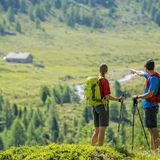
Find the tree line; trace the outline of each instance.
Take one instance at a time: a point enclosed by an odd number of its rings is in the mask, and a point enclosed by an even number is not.
[[[0,3],[0,13],[6,15],[1,18],[0,23],[0,33],[1,35],[6,34],[4,33],[11,28],[8,26],[14,26],[15,30],[20,33],[22,32],[22,28],[23,28],[21,23],[18,19],[17,16],[21,14],[28,16],[31,21],[35,22],[36,26],[40,27],[40,23],[48,19],[46,18],[53,16],[58,18],[60,22],[66,23],[69,26],[74,27],[76,24],[83,25],[95,28],[100,28],[104,27],[103,20],[103,18],[99,16],[96,12],[96,5],[100,5],[107,8],[111,8],[116,7],[116,1],[114,0],[100,0],[102,1],[94,0],[74,0],[70,1],[66,0],[1,0]],[[57,14],[57,10],[59,12],[60,9],[60,14]]]
[[[1,92],[0,97],[0,149],[4,149],[12,146],[29,145],[38,145],[36,144],[43,145],[48,144],[52,142],[59,143],[80,143],[82,138],[86,137],[90,138],[90,136],[92,129],[87,127],[92,121],[91,107],[87,107],[83,104],[79,104],[79,107],[82,108],[78,115],[70,118],[72,120],[64,119],[60,119],[60,115],[58,111],[62,107],[66,107],[62,105],[66,103],[70,104],[72,103],[76,104],[79,103],[79,99],[74,90],[67,85],[62,85],[60,84],[51,88],[46,87],[48,86],[43,86],[40,90],[40,98],[42,102],[42,106],[37,108],[32,106],[32,107],[28,106],[22,107],[16,105],[18,104],[12,104],[7,100],[3,96]],[[114,112],[115,106],[111,112],[111,120],[115,120],[117,116]],[[113,137],[111,135],[114,130],[110,129],[107,134],[109,137],[109,141],[112,141]],[[85,129],[83,128],[87,128],[87,132]]]
[[[149,14],[149,15],[154,22],[160,26],[160,1],[158,0],[143,0],[142,7],[142,13],[144,13]]]
[[[17,104],[12,104],[7,100],[3,97],[2,92],[0,95],[0,149],[4,149],[12,146],[29,145],[37,145],[35,144],[43,145],[48,144],[52,142],[59,143],[63,143],[64,141],[70,143],[72,138],[71,133],[68,134],[69,125],[64,121],[60,121],[58,110],[65,103],[74,103],[79,101],[78,97],[69,86],[65,85],[58,85],[49,90],[48,87],[44,86],[40,89],[40,98],[43,104],[41,107],[37,108],[32,106],[32,107],[28,106],[24,107],[17,106]],[[78,122],[76,118],[70,126],[72,129],[72,126],[76,130]]]
[[[79,103],[79,99],[75,92],[75,90],[67,85],[60,84],[53,87],[42,86],[40,90],[40,99],[42,102],[42,106],[38,107],[30,106],[21,107],[16,104],[12,104],[7,100],[0,93],[0,149],[4,149],[12,146],[29,145],[43,145],[51,143],[89,143],[92,133],[93,129],[92,108]],[[131,134],[128,129],[132,124],[131,120],[131,116],[125,106],[123,106],[123,113],[122,126],[120,131],[120,135],[121,136],[117,137],[117,130],[112,126],[113,124],[118,126],[119,120],[120,109],[119,104],[113,102],[110,106],[110,120],[112,124],[107,130],[106,133],[106,142],[113,146],[118,144],[125,145],[129,139],[127,134]],[[66,106],[66,102],[69,105],[73,104],[77,104],[78,110],[80,110],[76,115],[67,117],[65,116],[61,118],[63,114],[58,111]],[[119,82],[115,82],[114,89],[115,94],[118,96],[122,94],[122,92],[129,93],[125,91],[122,91],[121,86]],[[136,134],[138,142],[144,143],[138,139],[141,138],[140,126]],[[74,109],[72,109],[70,114],[75,114]]]
[[[115,20],[120,17],[116,14],[119,5],[116,0],[59,0],[0,0],[0,14],[5,15],[1,17],[0,24],[0,34],[2,35],[12,27],[9,26],[13,26],[15,31],[20,33],[23,31],[22,22],[19,20],[18,15],[26,15],[31,21],[35,23],[37,29],[41,28],[40,23],[47,20],[51,17],[55,17],[61,22],[71,27],[74,27],[78,25],[82,25],[90,27],[95,29],[100,28],[106,27],[112,23],[108,23]],[[137,0],[133,3],[138,3],[139,6],[141,6],[142,14],[150,17],[156,24],[160,25],[160,4],[159,0]],[[99,6],[105,11],[103,14],[100,14]],[[128,5],[130,1],[129,0]]]

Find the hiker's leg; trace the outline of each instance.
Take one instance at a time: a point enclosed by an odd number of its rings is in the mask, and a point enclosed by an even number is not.
[[[158,149],[159,137],[159,133],[157,127],[157,118],[158,108],[155,108],[153,118],[154,116],[154,121],[152,123],[154,124],[152,129],[153,135],[154,144],[154,148],[155,150]]]
[[[148,128],[148,129],[150,136],[150,147],[153,151],[154,149],[154,141],[152,128]]]
[[[96,107],[92,107],[92,112],[93,116],[94,124],[95,129],[92,136],[91,144],[93,145],[97,145],[98,140],[99,128],[99,115],[96,110]]]
[[[159,137],[158,129],[156,128],[154,128],[152,129],[153,135],[154,148],[155,150],[158,149]]]
[[[148,112],[147,117],[148,115],[147,120],[147,125],[151,138],[151,148],[152,150],[156,150],[158,147],[159,133],[158,134],[157,123],[157,112],[158,114],[157,108],[153,109],[149,109],[147,110]]]
[[[100,128],[96,127],[94,132],[92,136],[92,139],[91,144],[94,146],[97,144],[98,140],[99,129]]]
[[[152,150],[153,150],[157,149],[158,145],[158,141],[159,135],[158,137],[157,122],[157,109],[155,108],[150,108],[152,109],[148,108],[150,109],[145,109],[144,111],[145,115],[144,117],[145,123],[145,127],[147,127],[150,134],[150,145]]]
[[[104,142],[105,132],[106,127],[99,127],[98,141],[98,145],[101,146],[102,146]]]
[[[97,126],[99,127],[98,134],[98,140],[97,144],[100,146],[102,146],[104,142],[105,130],[109,123],[109,110],[107,107],[106,109],[104,105],[101,105],[95,108],[95,109],[98,114],[98,121],[97,119],[98,124],[95,124],[96,128]]]

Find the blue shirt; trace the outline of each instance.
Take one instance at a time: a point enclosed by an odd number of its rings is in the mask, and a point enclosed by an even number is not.
[[[159,78],[155,76],[151,76],[149,80],[149,86],[145,86],[144,94],[145,92],[146,94],[149,90],[154,91],[154,96],[156,96],[158,92],[159,84]],[[143,99],[142,102],[143,108],[149,108],[153,107],[158,106],[158,103],[152,103],[148,100],[147,99]],[[149,77],[150,76],[146,73],[144,73],[144,76],[147,80]]]

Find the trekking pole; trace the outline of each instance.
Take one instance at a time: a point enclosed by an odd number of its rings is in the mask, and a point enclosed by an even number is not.
[[[133,99],[133,110],[132,108],[133,118],[132,131],[132,150],[133,152],[134,142],[134,127],[135,117],[134,119],[136,110],[137,109],[140,121],[142,127],[145,137],[147,144],[149,148],[150,151],[149,141],[148,143],[148,141],[147,134],[146,134],[144,126],[142,120],[140,113],[140,112],[137,106],[138,104],[138,103],[137,99]]]
[[[134,144],[134,130],[135,116],[137,104],[138,103],[137,99],[133,99],[133,103],[132,114],[133,115],[132,120],[132,150],[133,152]]]
[[[118,134],[120,130],[120,126],[122,119],[123,111],[122,113],[123,109],[123,102],[121,102],[120,113],[118,126]],[[124,94],[121,95],[124,97]]]
[[[148,141],[147,134],[146,134],[144,126],[142,120],[139,109],[138,110],[138,106],[137,109],[140,120],[141,124],[144,134],[146,141],[149,149],[150,151],[150,146]]]

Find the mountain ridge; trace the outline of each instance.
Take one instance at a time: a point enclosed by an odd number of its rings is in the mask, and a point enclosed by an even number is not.
[[[160,6],[160,1],[156,0],[147,1],[147,0],[140,1],[138,0],[134,1],[128,0],[100,0],[102,1],[94,0],[28,0],[30,1],[24,0],[6,1],[2,0],[0,2],[0,13],[2,17],[0,21],[0,34],[4,35],[11,32],[17,32],[21,33],[25,31],[23,24],[30,23],[34,23],[37,29],[41,29],[40,24],[48,22],[52,24],[52,20],[56,19],[56,23],[62,23],[68,26],[72,27],[81,26],[85,26],[90,27],[94,29],[109,28],[114,28],[118,26],[127,27],[135,25],[135,26],[140,25],[160,25],[160,10],[158,6]],[[27,17],[27,21],[24,21],[19,15]]]

